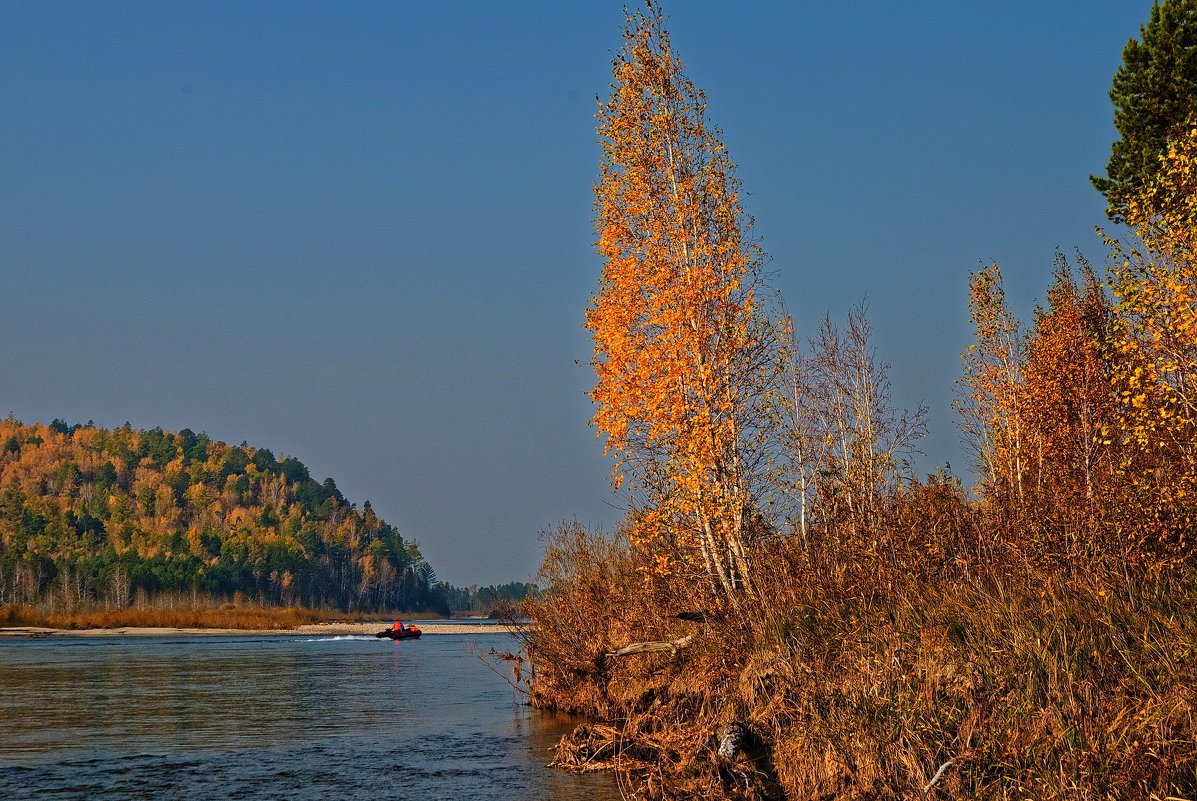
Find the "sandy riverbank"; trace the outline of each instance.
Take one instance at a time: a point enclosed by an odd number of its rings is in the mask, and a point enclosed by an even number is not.
[[[87,629],[75,630],[38,627],[16,627],[0,628],[0,637],[59,637],[63,636],[86,637],[153,636],[280,635],[372,635],[389,626],[389,622],[369,623],[336,623],[303,625],[292,629],[258,630],[219,628],[170,628],[126,627],[107,629]],[[515,627],[494,624],[422,623],[417,624],[425,635],[474,635],[494,633],[511,633]]]

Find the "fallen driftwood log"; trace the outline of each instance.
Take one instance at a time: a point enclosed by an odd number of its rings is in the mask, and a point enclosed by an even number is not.
[[[745,728],[741,724],[733,722],[723,727],[718,738],[717,755],[723,758],[730,760],[734,759],[742,746],[746,732]]]
[[[612,657],[636,654],[669,651],[676,654],[677,651],[689,645],[694,639],[695,635],[690,635],[670,641],[649,641],[633,643],[606,654],[607,657]]]

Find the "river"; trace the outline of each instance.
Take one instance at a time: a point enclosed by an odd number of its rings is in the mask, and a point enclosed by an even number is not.
[[[425,636],[417,641],[394,642],[359,636],[275,636],[0,639],[0,799],[451,799],[461,801],[613,801],[621,796],[610,775],[573,776],[543,767],[552,758],[548,748],[570,722],[524,707],[508,684],[466,648],[509,650],[513,642],[507,634]]]

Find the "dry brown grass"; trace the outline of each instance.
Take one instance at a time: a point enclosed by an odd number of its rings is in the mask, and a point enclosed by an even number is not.
[[[344,614],[296,607],[287,608],[237,607],[186,609],[166,609],[138,608],[46,613],[38,612],[34,607],[11,605],[0,608],[0,626],[33,626],[71,630],[108,629],[127,627],[170,628],[219,628],[261,630],[289,629],[302,625],[344,618]]]
[[[730,619],[697,586],[642,578],[633,549],[567,525],[552,536],[544,578],[551,591],[526,609],[538,625],[525,633],[533,704],[583,714],[591,720],[560,745],[557,764],[573,769],[612,768],[630,777],[644,798],[940,799],[1197,799],[1197,583],[1191,575],[1133,575],[1096,563],[1049,570],[1006,564],[959,508],[921,519],[941,522],[934,549],[919,551],[929,532],[897,513],[865,550],[846,531],[823,532],[825,547],[807,550],[790,538],[762,545],[756,559],[759,592],[742,618]],[[692,646],[680,651],[609,657],[608,652],[634,641],[674,639],[697,634]],[[715,755],[719,736],[733,722],[746,730],[745,747],[731,760]],[[687,622],[672,616],[701,608],[712,612],[704,623]]]

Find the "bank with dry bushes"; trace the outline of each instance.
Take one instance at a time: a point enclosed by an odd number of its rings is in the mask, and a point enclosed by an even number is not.
[[[760,590],[738,614],[711,608],[704,590],[646,577],[635,547],[569,525],[553,533],[544,578],[551,590],[527,610],[537,624],[525,634],[532,704],[581,714],[588,720],[559,745],[556,764],[570,770],[611,769],[624,774],[641,798],[941,799],[1192,799],[1197,795],[1197,584],[1191,575],[1029,568],[985,541],[962,505],[948,551],[922,570],[881,558],[848,560],[846,552],[803,547],[797,538],[778,538],[759,550]],[[682,646],[616,656],[626,645],[647,640]],[[969,551],[989,559],[960,560]]]
[[[957,408],[978,481],[968,494],[945,469],[921,482],[909,468],[925,429],[923,409],[899,410],[890,403],[888,368],[877,359],[865,306],[858,306],[841,326],[826,316],[806,337],[765,284],[760,253],[730,159],[701,92],[687,77],[655,0],[626,15],[623,44],[613,57],[610,99],[599,107],[595,229],[603,268],[585,320],[594,342],[594,425],[614,460],[613,485],[626,497],[628,515],[610,540],[571,524],[552,532],[541,581],[546,594],[525,606],[535,625],[523,634],[531,703],[584,715],[589,721],[561,743],[557,764],[574,770],[613,769],[628,777],[636,794],[648,798],[943,799],[1197,799],[1197,729],[1194,725],[1197,575],[1192,536],[1197,528],[1197,119],[1175,129],[1155,175],[1117,203],[1132,236],[1107,240],[1112,258],[1103,280],[1086,260],[1058,257],[1046,303],[1025,327],[1007,305],[999,266],[984,267],[971,277],[969,310],[976,338],[965,354]]]

